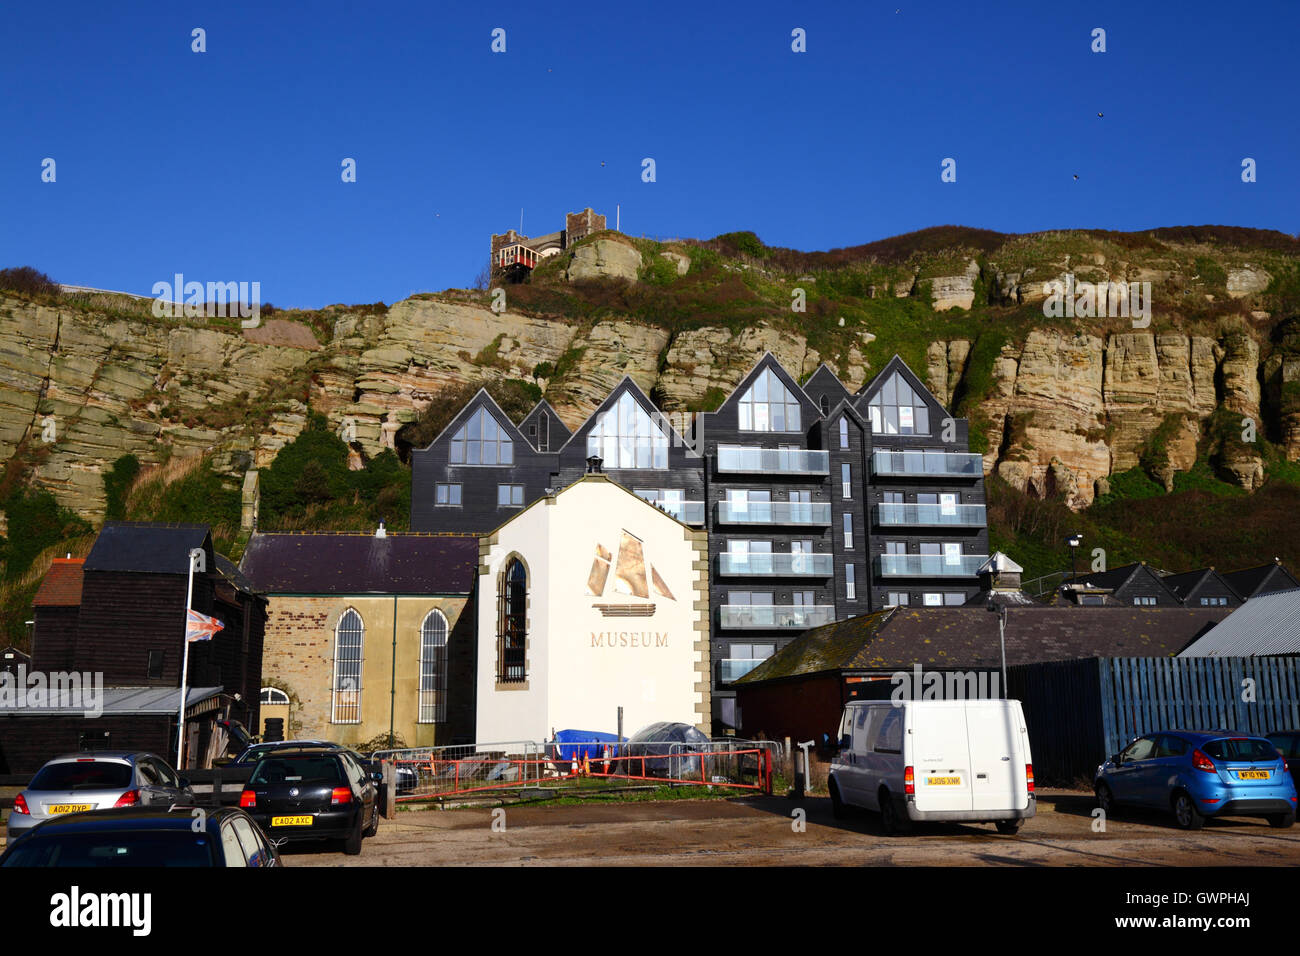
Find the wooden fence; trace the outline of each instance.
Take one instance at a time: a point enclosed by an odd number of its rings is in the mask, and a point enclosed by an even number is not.
[[[1253,735],[1300,728],[1300,658],[1098,658],[1022,665],[1008,669],[1009,696],[1023,701],[1037,779],[1056,784],[1090,783],[1097,766],[1137,736],[1160,730],[1230,730]]]

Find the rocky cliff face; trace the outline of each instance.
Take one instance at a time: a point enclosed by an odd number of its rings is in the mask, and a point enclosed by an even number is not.
[[[865,354],[889,343],[840,319],[832,357],[811,326],[699,324],[674,330],[618,317],[579,321],[489,310],[484,296],[451,292],[413,297],[382,311],[337,309],[329,340],[320,344],[307,328],[288,324],[247,331],[119,318],[0,295],[0,462],[20,454],[32,464],[34,480],[87,518],[104,513],[102,474],[121,454],[133,453],[145,464],[208,451],[233,484],[250,468],[264,467],[304,426],[308,410],[323,412],[351,444],[356,464],[394,445],[395,434],[447,386],[485,377],[535,381],[570,426],[579,425],[625,375],[673,411],[711,407],[768,351],[802,378],[827,360],[852,390],[874,374]],[[1220,407],[1281,442],[1290,460],[1300,457],[1300,334],[1271,340],[1257,299],[1270,280],[1268,271],[1242,258],[1217,280],[1238,312],[1186,332],[1157,328],[1107,331],[1097,323],[1042,320],[976,367],[972,337],[935,336],[917,369],[945,405],[965,394],[973,425],[987,436],[986,470],[1036,494],[1063,493],[1074,508],[1088,506],[1108,476],[1143,462],[1166,484],[1194,463],[1206,420]],[[1020,256],[1016,240],[996,262],[957,258],[944,268],[898,267],[899,280],[873,282],[868,296],[925,296],[935,312],[969,309],[978,295],[1013,307],[1043,301],[1043,282],[1070,274],[1082,281],[1153,281],[1213,300],[1195,284],[1186,264],[1149,256],[1138,263],[1113,253],[1047,252],[1032,261]],[[621,241],[602,239],[574,251],[563,280],[616,277],[635,283],[648,258]],[[1244,488],[1257,488],[1264,478],[1263,458],[1247,443],[1225,451],[1220,467]],[[689,256],[671,259],[679,276],[692,269]]]

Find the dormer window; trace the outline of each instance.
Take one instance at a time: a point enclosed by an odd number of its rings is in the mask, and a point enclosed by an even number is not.
[[[739,429],[743,431],[776,432],[801,432],[801,410],[797,399],[785,386],[777,374],[770,367],[763,370],[740,398],[739,407]]]

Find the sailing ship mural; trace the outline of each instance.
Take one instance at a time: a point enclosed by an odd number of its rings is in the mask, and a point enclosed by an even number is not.
[[[650,603],[598,603],[592,605],[607,617],[653,616],[656,606],[651,596],[651,590],[659,597],[675,602],[675,597],[656,568],[652,566],[646,557],[642,541],[625,530],[621,535],[616,560],[607,548],[597,542],[587,585],[587,595],[601,598],[608,592],[642,600]]]

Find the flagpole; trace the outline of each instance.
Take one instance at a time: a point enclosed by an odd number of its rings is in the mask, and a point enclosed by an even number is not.
[[[185,626],[183,632],[183,663],[180,690],[180,698],[178,720],[178,734],[177,753],[175,769],[179,772],[182,768],[184,736],[185,707],[189,649],[189,612],[191,607],[195,553],[195,549],[190,549],[188,557],[188,569],[187,592],[185,604]]]

